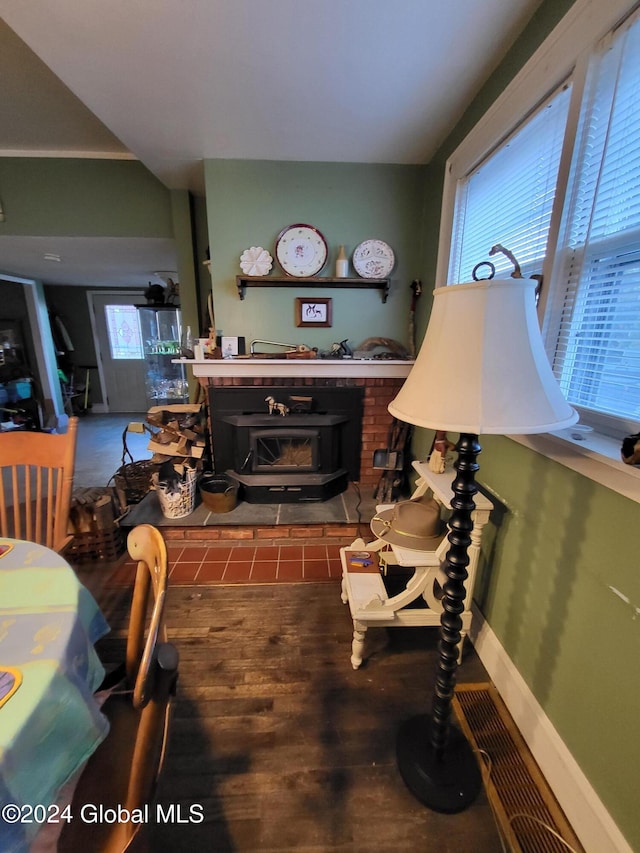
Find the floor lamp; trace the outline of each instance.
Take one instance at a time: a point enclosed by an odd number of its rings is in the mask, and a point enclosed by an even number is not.
[[[457,447],[448,550],[446,554],[437,671],[431,712],[408,720],[400,727],[397,739],[398,768],[407,786],[419,800],[437,812],[452,813],[462,811],[474,801],[482,785],[479,764],[465,736],[451,723],[451,706],[455,685],[467,570],[478,466],[479,434],[524,434],[548,432],[575,424],[579,416],[565,400],[554,377],[542,343],[535,307],[535,280],[509,279],[482,281],[436,288],[428,328],[416,362],[401,389],[388,408],[393,417],[417,426],[461,434]]]

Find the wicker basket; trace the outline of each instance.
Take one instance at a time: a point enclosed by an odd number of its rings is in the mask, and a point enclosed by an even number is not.
[[[65,552],[65,557],[74,564],[81,564],[99,562],[111,562],[116,560],[125,552],[125,541],[123,531],[115,521],[110,530],[98,530],[75,534],[73,539]]]
[[[152,479],[153,474],[158,470],[159,464],[150,460],[142,460],[123,464],[112,477],[120,503],[123,512],[130,506],[139,503],[151,489]]]
[[[122,512],[126,511],[129,506],[139,503],[151,489],[153,474],[158,471],[159,464],[148,459],[146,460],[135,461],[126,444],[127,428],[125,428],[122,438],[123,446],[121,465],[109,481],[113,481]],[[127,455],[130,461],[125,463]]]
[[[161,487],[157,485],[157,480],[154,476],[154,483],[160,504],[162,512],[165,517],[175,519],[187,516],[193,512],[195,506],[197,473],[195,469],[188,469],[186,473],[186,477],[179,487],[179,491],[175,493],[169,493]]]

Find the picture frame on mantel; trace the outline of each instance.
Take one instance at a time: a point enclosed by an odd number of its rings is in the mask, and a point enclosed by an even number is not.
[[[295,305],[296,327],[331,327],[332,323],[332,298],[327,298],[297,297],[295,300]]]

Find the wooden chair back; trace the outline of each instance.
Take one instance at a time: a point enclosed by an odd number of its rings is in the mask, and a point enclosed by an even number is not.
[[[58,846],[59,853],[75,853],[79,850],[90,850],[94,853],[128,853],[150,851],[149,826],[136,820],[145,808],[153,803],[157,781],[163,764],[169,729],[172,702],[178,675],[178,654],[176,648],[166,641],[164,618],[168,571],[166,548],[159,531],[150,525],[143,524],[133,529],[128,536],[127,545],[130,555],[138,561],[129,628],[126,659],[126,681],[122,690],[115,688],[101,709],[110,721],[110,733],[88,761],[75,790],[71,810],[77,816],[86,804],[99,805],[106,809],[124,809],[130,817],[114,824],[90,824],[77,819],[65,825]],[[152,608],[145,640],[145,627],[148,606]]]
[[[7,537],[32,541],[61,552],[73,537],[67,532],[73,487],[78,418],[70,417],[67,432],[63,434],[51,434],[32,431],[13,431],[0,434],[0,535]]]
[[[141,524],[132,530],[127,537],[127,548],[130,556],[138,561],[128,631],[126,654],[126,676],[128,684],[133,688],[133,703],[136,708],[144,707],[149,697],[149,671],[156,643],[167,643],[167,634],[164,619],[164,609],[167,589],[168,569],[166,545],[158,529],[148,524]],[[146,620],[152,598],[152,609],[146,639],[145,634]]]

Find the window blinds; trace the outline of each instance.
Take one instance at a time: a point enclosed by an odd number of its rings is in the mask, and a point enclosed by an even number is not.
[[[561,276],[560,323],[553,368],[570,403],[604,414],[640,421],[640,97],[640,22],[637,18],[607,38],[590,62],[570,178],[568,204],[563,219],[559,248]]]
[[[477,168],[460,182],[457,189],[448,282],[453,283],[469,281],[474,267],[481,261],[489,260],[489,250],[498,243],[509,249],[519,262],[525,277],[541,272],[546,246],[569,104],[570,89],[565,87],[547,101]],[[514,266],[501,254],[491,258],[498,277],[511,274]]]

